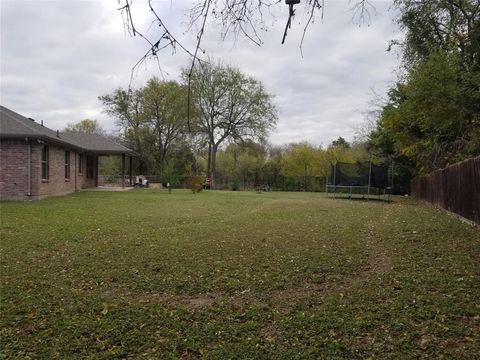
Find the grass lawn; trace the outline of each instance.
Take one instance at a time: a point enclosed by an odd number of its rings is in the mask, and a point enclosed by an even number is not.
[[[1,330],[0,358],[70,359],[165,358],[266,358],[270,359],[315,358],[478,358],[480,351],[480,231],[426,205],[401,197],[390,203],[329,199],[318,193],[191,192],[142,189],[118,193],[86,192],[34,202],[1,203]]]

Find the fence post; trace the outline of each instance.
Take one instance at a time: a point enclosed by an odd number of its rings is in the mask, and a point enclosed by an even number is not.
[[[372,166],[372,162],[370,159],[369,165],[369,169],[368,186],[367,193],[368,197],[370,195],[370,191],[371,177]]]

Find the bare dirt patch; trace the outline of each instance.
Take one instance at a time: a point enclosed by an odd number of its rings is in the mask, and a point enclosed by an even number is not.
[[[221,298],[222,298],[226,295],[222,293],[215,293],[215,292],[191,295],[183,295],[147,292],[137,292],[127,289],[116,288],[110,289],[104,293],[105,297],[115,300],[119,300],[123,302],[146,304],[155,304],[153,303],[163,304],[166,306],[177,306],[181,305],[191,310],[207,308],[212,306]]]
[[[274,321],[268,323],[263,327],[260,332],[261,336],[270,342],[278,341],[282,336],[282,335],[281,331],[277,325]]]
[[[323,296],[325,294],[336,291],[340,292],[352,287],[356,287],[364,285],[374,278],[379,278],[392,270],[392,262],[385,249],[378,241],[378,236],[375,223],[371,222],[367,227],[365,246],[369,254],[366,265],[360,271],[339,277],[328,279],[321,283],[305,283],[300,286],[275,291],[269,294],[269,298],[273,303],[278,304],[297,302],[303,302]],[[390,211],[386,210],[383,217],[379,221],[384,221],[388,218]]]

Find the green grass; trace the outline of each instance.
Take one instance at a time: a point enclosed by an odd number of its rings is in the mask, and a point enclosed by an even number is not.
[[[189,192],[185,191],[135,190],[121,193],[84,192],[35,202],[1,203],[1,331],[0,358],[79,358],[106,359],[129,358],[250,358],[288,359],[299,358],[476,358],[480,352],[480,232],[431,207],[401,197],[390,203],[327,199],[324,194],[311,193]]]

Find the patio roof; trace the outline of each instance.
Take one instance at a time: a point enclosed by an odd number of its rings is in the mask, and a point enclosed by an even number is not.
[[[109,154],[126,154],[133,155],[134,151],[109,139],[109,138],[96,134],[79,133],[77,132],[68,131],[60,133],[60,135],[62,138],[72,142],[78,144],[84,149],[89,152],[108,155]]]

